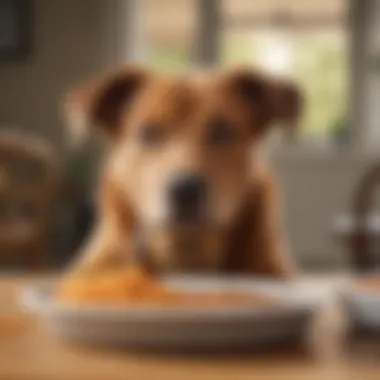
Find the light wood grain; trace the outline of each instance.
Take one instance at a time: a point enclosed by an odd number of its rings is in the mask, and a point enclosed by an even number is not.
[[[19,278],[8,276],[0,278],[0,379],[35,380],[73,380],[77,379],[100,380],[136,379],[140,380],[169,379],[183,380],[190,379],[253,379],[326,380],[354,379],[369,380],[380,378],[380,339],[355,336],[349,339],[347,333],[344,319],[335,304],[328,307],[316,318],[306,343],[267,350],[234,354],[203,354],[195,355],[134,353],[126,351],[101,350],[64,342],[46,331],[40,320],[18,305],[19,289],[36,281],[31,278]]]

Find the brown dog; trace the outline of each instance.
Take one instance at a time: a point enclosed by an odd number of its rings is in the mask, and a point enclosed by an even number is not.
[[[69,116],[75,128],[92,127],[104,131],[109,142],[110,150],[101,181],[100,198],[100,218],[90,240],[73,267],[74,272],[90,272],[107,267],[116,267],[140,253],[147,264],[158,270],[180,270],[254,273],[281,277],[292,272],[293,266],[287,254],[279,221],[273,177],[260,157],[259,150],[264,136],[270,125],[277,123],[295,124],[300,108],[300,97],[296,87],[244,69],[213,75],[181,77],[158,76],[139,67],[126,67],[91,83],[70,95],[68,104]]]

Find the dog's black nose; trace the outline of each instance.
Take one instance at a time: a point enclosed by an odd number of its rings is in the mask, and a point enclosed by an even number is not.
[[[198,218],[203,208],[204,199],[206,194],[206,182],[201,175],[193,173],[183,173],[174,177],[169,186],[169,193],[170,201],[174,209],[174,214],[177,219],[191,219]]]
[[[184,173],[174,177],[170,185],[170,195],[171,199],[175,204],[180,205],[194,205],[200,202],[203,198],[205,194],[206,186],[204,179],[200,175],[192,173]]]

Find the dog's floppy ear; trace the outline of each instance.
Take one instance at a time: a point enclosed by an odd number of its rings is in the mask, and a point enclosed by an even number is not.
[[[105,75],[88,83],[81,87],[69,93],[65,103],[65,111],[72,134],[76,139],[81,139],[89,133],[94,128],[104,131],[107,136],[111,138],[115,138],[122,122],[122,116],[124,115],[136,94],[147,81],[150,74],[140,67],[135,67],[129,66]]]
[[[275,95],[273,104],[275,121],[286,127],[286,130],[290,136],[295,136],[299,129],[300,120],[302,116],[304,99],[297,85],[293,83],[279,80],[273,83]]]
[[[257,132],[265,131],[270,124],[280,124],[286,126],[288,132],[292,134],[296,132],[299,120],[302,110],[302,97],[298,88],[295,84],[290,83],[277,79],[271,78],[255,72],[250,69],[240,69],[234,71],[228,75],[228,79],[229,89],[236,93],[241,101],[243,101],[248,108],[252,117],[252,124]]]

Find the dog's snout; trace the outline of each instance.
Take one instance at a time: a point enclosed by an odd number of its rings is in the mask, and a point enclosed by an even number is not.
[[[169,195],[173,218],[177,222],[182,222],[186,223],[191,222],[198,222],[204,215],[204,201],[206,193],[206,183],[202,176],[192,173],[183,173],[174,177],[169,186]]]
[[[202,201],[205,195],[206,185],[204,179],[200,175],[191,173],[185,173],[175,177],[170,185],[170,197],[173,202],[177,205],[194,205]]]

